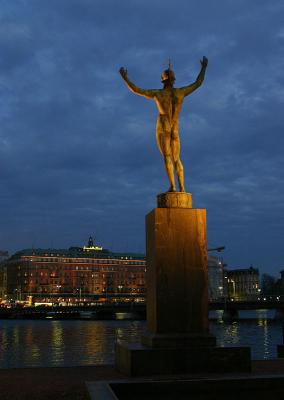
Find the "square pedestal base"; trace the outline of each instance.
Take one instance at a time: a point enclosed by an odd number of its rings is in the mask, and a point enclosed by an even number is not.
[[[277,352],[278,358],[284,358],[284,345],[277,345]]]
[[[189,348],[212,347],[216,346],[216,337],[208,333],[200,334],[161,334],[146,332],[141,338],[141,343],[147,347],[156,348]]]
[[[251,372],[251,359],[249,347],[235,347],[229,348],[207,347],[185,348],[153,348],[147,347],[141,344],[117,343],[116,348],[116,358],[115,363],[118,370],[128,376],[166,375],[175,374],[198,373]]]

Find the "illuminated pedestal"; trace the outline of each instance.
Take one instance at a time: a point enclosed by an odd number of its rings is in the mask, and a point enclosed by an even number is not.
[[[146,218],[147,250],[147,330],[140,344],[124,344],[118,343],[116,349],[116,366],[120,371],[132,376],[143,375],[196,372],[237,371],[250,371],[250,348],[217,348],[215,337],[208,332],[208,282],[207,259],[206,224],[206,210],[191,208],[191,195],[187,193],[167,193],[158,196],[158,207],[148,214]]]

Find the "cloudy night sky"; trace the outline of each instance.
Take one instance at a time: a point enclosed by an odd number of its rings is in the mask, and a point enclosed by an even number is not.
[[[122,66],[127,67],[129,78],[142,88],[161,88],[160,76],[170,56],[176,76],[176,87],[193,83],[200,69],[200,59],[205,55],[209,60],[205,81],[198,90],[185,99],[180,119],[181,155],[185,171],[186,190],[193,194],[194,207],[207,209],[208,247],[227,246],[223,256],[229,267],[259,267],[261,271],[276,274],[284,267],[284,247],[283,243],[284,217],[283,147],[284,143],[284,51],[283,0],[266,1],[260,0],[177,1],[145,0],[0,0],[0,119],[0,249],[12,252],[25,248],[66,248],[72,245],[84,245],[91,233],[98,244],[116,251],[145,252],[144,217],[156,204],[156,194],[167,190],[169,186],[161,157],[156,145],[155,132],[157,110],[154,102],[135,95],[128,90],[117,71]]]

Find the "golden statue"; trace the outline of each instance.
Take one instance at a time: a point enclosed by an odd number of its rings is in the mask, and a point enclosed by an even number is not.
[[[121,67],[119,71],[129,89],[136,94],[146,98],[155,100],[159,113],[156,126],[156,133],[157,145],[163,156],[167,175],[170,182],[169,192],[176,192],[174,172],[175,169],[178,180],[180,192],[185,192],[183,166],[180,157],[180,142],[178,130],[178,122],[179,113],[181,109],[184,97],[190,94],[198,88],[203,82],[208,62],[207,58],[203,57],[201,61],[201,70],[195,82],[187,86],[179,88],[174,88],[175,76],[169,63],[169,68],[162,73],[161,79],[164,86],[163,89],[153,89],[147,90],[139,88],[129,80],[126,69]]]

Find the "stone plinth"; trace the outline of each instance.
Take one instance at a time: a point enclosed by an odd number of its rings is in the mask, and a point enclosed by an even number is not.
[[[117,343],[116,350],[116,366],[119,371],[132,376],[159,374],[167,374],[205,372],[227,372],[231,371],[248,372],[250,368],[250,348],[217,348],[215,337],[209,333],[208,322],[208,279],[206,225],[206,209],[193,209],[191,195],[187,193],[175,192],[170,192],[158,195],[158,206],[146,216],[147,266],[146,278],[147,286],[147,329],[141,340],[141,344],[133,344]]]
[[[160,334],[154,333],[148,331],[141,337],[141,343],[146,346],[153,348],[166,348],[179,349],[216,346],[216,338],[212,335],[208,333],[186,334],[168,334],[164,333]]]
[[[133,376],[166,375],[175,374],[198,373],[218,373],[247,372],[251,372],[251,359],[249,347],[233,347],[229,348],[207,347],[185,348],[176,349],[169,347],[155,349],[139,344],[127,344],[117,343],[116,348],[116,366],[124,375]]]
[[[186,336],[199,334],[203,335],[208,333],[208,287],[206,229],[206,211],[201,209],[183,208],[156,208],[146,216],[147,248],[147,270],[146,274],[147,290],[147,325],[149,334],[177,334]]]
[[[277,354],[279,358],[284,358],[284,345],[277,345]]]
[[[167,193],[162,193],[157,196],[157,204],[158,208],[192,208],[192,196],[190,193],[182,192],[165,192]]]

